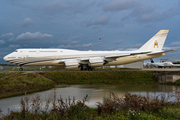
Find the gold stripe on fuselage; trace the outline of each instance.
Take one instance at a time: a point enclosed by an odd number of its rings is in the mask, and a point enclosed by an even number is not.
[[[106,64],[106,66],[115,65],[121,65],[135,62],[144,60],[152,58],[160,57],[165,55],[165,53],[161,53],[163,54],[152,55],[148,55],[144,54],[140,55],[132,55],[130,56],[117,58],[116,61],[113,61]],[[59,61],[61,60],[52,60],[50,61],[46,61],[30,63],[25,63],[26,66],[56,66],[58,65],[61,66],[65,64],[59,64]]]

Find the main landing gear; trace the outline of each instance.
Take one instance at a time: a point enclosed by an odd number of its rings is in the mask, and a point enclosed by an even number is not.
[[[19,68],[19,71],[23,71],[23,68]]]
[[[89,67],[89,66],[85,68],[84,69],[82,65],[81,67],[81,71],[94,71],[96,70],[92,67]]]

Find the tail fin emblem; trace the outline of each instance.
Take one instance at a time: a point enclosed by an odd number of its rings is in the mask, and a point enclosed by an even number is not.
[[[154,43],[154,48],[157,46],[158,49],[158,43],[156,39]]]

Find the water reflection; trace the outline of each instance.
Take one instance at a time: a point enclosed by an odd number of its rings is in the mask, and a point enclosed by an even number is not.
[[[167,85],[140,85],[120,84],[86,84],[88,85],[83,84],[81,85],[59,85],[52,89],[46,91],[30,94],[30,97],[34,96],[38,94],[40,95],[42,100],[44,103],[46,102],[48,98],[53,98],[54,90],[58,98],[60,98],[60,94],[63,99],[69,98],[67,97],[69,96],[72,98],[74,95],[76,100],[82,100],[88,93],[88,100],[85,104],[91,107],[96,107],[96,102],[103,102],[103,99],[108,96],[109,92],[111,91],[115,93],[120,97],[124,97],[122,96],[127,92],[131,93],[132,94],[138,94],[145,95],[147,91],[148,92],[151,94],[155,94],[153,93],[156,92],[156,94],[165,93],[166,95],[170,93],[174,93],[176,89],[179,91],[180,91],[180,87],[178,87]],[[4,99],[0,99],[0,108],[4,111],[5,115],[8,111],[7,109],[9,108],[13,110],[18,110],[21,97],[22,96],[20,96],[16,97],[8,98]]]

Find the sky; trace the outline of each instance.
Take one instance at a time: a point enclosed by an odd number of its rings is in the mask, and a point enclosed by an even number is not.
[[[180,60],[180,20],[180,0],[107,0],[92,0],[88,1],[82,0],[1,0],[0,3],[0,64],[8,63],[3,60],[4,56],[20,48],[59,48],[66,49],[85,50],[89,50],[91,45],[91,50],[99,50],[99,38],[101,38],[101,50],[118,50],[122,51],[127,50],[137,50],[160,30],[168,28],[169,32],[163,50],[173,49],[177,49],[176,51],[168,53],[164,57],[155,58],[154,61],[158,61],[161,59],[165,59]]]

